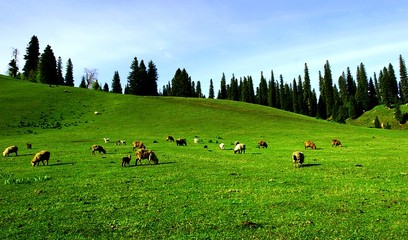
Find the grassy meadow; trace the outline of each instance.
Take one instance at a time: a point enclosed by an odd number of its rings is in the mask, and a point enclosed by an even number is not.
[[[5,239],[408,239],[408,165],[407,156],[408,136],[406,130],[386,130],[338,124],[253,104],[221,100],[166,97],[144,97],[114,94],[76,88],[50,86],[31,83],[0,76],[0,146],[2,150],[11,145],[19,146],[18,156],[0,157],[0,238]],[[135,156],[130,143],[135,140],[143,141],[148,149],[152,149],[159,158],[159,165],[150,165],[146,159],[142,165],[135,166]],[[32,167],[30,163],[35,153],[44,149],[51,151],[49,166]],[[305,152],[305,167],[295,168],[290,155],[296,150]],[[247,149],[245,154],[233,154],[233,141],[245,142]],[[165,140],[168,135],[187,139],[187,146],[179,146]],[[91,144],[101,144],[108,153],[91,155]],[[128,154],[132,155],[131,167],[121,167],[121,158]],[[304,149],[303,143],[306,139],[316,142],[317,150]],[[342,141],[344,147],[332,147],[330,141],[335,138]],[[258,140],[264,140],[269,144],[267,149],[257,148]],[[126,139],[127,145],[115,145],[118,139]],[[227,149],[219,150],[218,143],[225,143]],[[26,149],[26,143],[32,143],[33,150]],[[104,136],[110,138],[110,143],[103,143]],[[193,144],[194,137],[200,138],[200,143]]]

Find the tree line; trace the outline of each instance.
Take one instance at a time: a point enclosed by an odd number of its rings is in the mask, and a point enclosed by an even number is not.
[[[383,104],[389,107],[408,102],[408,82],[407,71],[404,59],[400,54],[399,59],[399,82],[392,63],[380,70],[378,76],[375,72],[373,77],[368,77],[364,64],[360,63],[357,67],[354,77],[349,67],[339,76],[336,84],[333,78],[329,61],[324,64],[323,72],[319,71],[319,96],[311,86],[311,81],[307,64],[305,63],[303,76],[299,76],[288,83],[284,81],[281,74],[277,80],[272,70],[268,81],[262,72],[258,87],[254,87],[252,76],[245,76],[238,79],[233,74],[228,84],[224,72],[220,81],[220,87],[216,98],[240,101],[268,106],[309,116],[343,122],[348,118],[354,119],[379,104]],[[177,69],[173,78],[163,87],[162,92],[158,92],[158,75],[156,65],[150,60],[146,68],[144,60],[139,61],[136,56],[131,64],[125,87],[123,90],[118,70],[114,72],[110,92],[138,95],[153,96],[169,96],[205,98],[201,88],[201,81],[194,82],[185,69]],[[33,36],[27,47],[24,57],[25,63],[22,74],[18,70],[18,49],[13,49],[13,57],[9,64],[9,75],[31,81],[49,84],[74,86],[73,67],[71,59],[67,60],[65,77],[62,73],[62,57],[56,58],[49,44],[40,55],[38,38]],[[86,68],[82,77],[79,87],[88,88],[109,92],[109,87],[106,82],[103,87],[98,82],[96,69],[90,69]],[[215,98],[213,80],[210,79],[208,98]]]

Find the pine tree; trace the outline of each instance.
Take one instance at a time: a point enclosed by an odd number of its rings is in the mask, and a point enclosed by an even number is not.
[[[201,98],[205,98],[205,97],[202,93],[201,86],[201,82],[199,81],[197,81],[196,89],[195,93],[196,91],[196,97]]]
[[[37,71],[40,59],[39,60],[40,54],[39,43],[38,39],[34,34],[31,39],[26,49],[26,55],[24,56],[25,62],[25,64],[23,68],[23,72],[24,78],[30,81],[36,81]]]
[[[311,88],[311,84],[308,67],[306,63],[305,62],[304,77],[304,82],[303,86],[304,90],[304,100],[307,106],[306,112],[305,110],[306,115],[311,116],[315,116],[315,114],[313,115],[312,112],[312,98],[311,93],[312,95]]]
[[[228,99],[235,101],[239,101],[240,100],[240,96],[238,82],[234,75],[233,73],[233,75],[230,82],[230,88],[227,95],[228,95]]]
[[[105,83],[103,87],[103,91],[105,92],[109,92],[109,87],[107,83]]]
[[[87,88],[87,84],[85,79],[85,75],[84,77],[83,75],[79,86],[81,88]]]
[[[380,70],[379,77],[379,83],[380,87],[381,99],[382,103],[388,107],[391,107],[391,105],[393,101],[393,97],[390,85],[391,85],[390,77],[389,76],[388,70],[385,66],[381,72]]]
[[[279,99],[280,104],[279,104],[281,107],[281,109],[285,110],[286,105],[285,104],[286,97],[285,92],[285,87],[282,74],[280,76],[279,90],[280,94]]]
[[[299,95],[297,83],[295,78],[293,79],[292,88],[293,88],[291,92],[292,100],[292,108],[294,113],[298,113],[300,112],[299,99]]]
[[[172,89],[171,94],[172,96],[187,97],[192,97],[192,88],[191,77],[190,77],[185,69],[181,70],[182,69],[178,68],[172,80],[171,89]]]
[[[214,99],[215,95],[214,94],[214,90],[213,81],[214,80],[210,79],[209,94],[209,99]]]
[[[66,68],[65,83],[66,86],[74,86],[73,68],[73,65],[71,59],[69,58],[67,62]]]
[[[144,95],[142,96],[148,95],[147,88],[147,70],[143,60],[141,60],[139,66],[139,72],[137,73],[138,77],[136,79],[136,83],[135,94],[138,95]]]
[[[158,75],[156,65],[152,62],[154,61],[149,61],[148,66],[147,76],[147,80],[146,87],[147,95],[152,96],[157,96],[158,94],[157,83],[158,79]]]
[[[368,80],[366,72],[363,63],[362,64],[361,62],[359,67],[357,67],[357,88],[356,93],[357,111],[358,116],[360,116],[364,111],[368,110],[369,101],[368,90]]]
[[[317,112],[318,106],[316,93],[314,89],[313,90],[311,96],[311,104],[310,113],[311,115],[309,116],[315,117],[317,116]]]
[[[347,67],[347,74],[346,78],[347,82],[347,87],[348,97],[350,98],[352,96],[354,97],[356,93],[356,84],[351,74],[350,69],[351,68]]]
[[[302,79],[300,75],[298,77],[298,83],[296,92],[297,96],[297,104],[299,107],[299,113],[303,115],[308,115],[306,114],[307,110],[307,105],[304,99],[304,91],[302,81]],[[295,92],[295,89],[294,90]]]
[[[249,94],[250,89],[248,85],[248,80],[245,76],[244,78],[241,85],[241,99],[240,99],[241,101],[249,103],[250,101],[250,92]]]
[[[58,57],[57,64],[57,84],[60,85],[64,85],[64,78],[62,72],[62,58],[60,57]]]
[[[57,72],[56,59],[52,50],[50,46],[48,44],[41,56],[38,72],[38,78],[39,82],[47,84],[57,84]]]
[[[120,93],[120,94],[122,93],[122,89],[120,79],[119,72],[117,71],[115,71],[114,74],[112,81],[111,88],[113,93]]]
[[[226,80],[225,75],[223,72],[220,84],[220,88],[218,97],[216,98],[221,99],[227,99],[227,95]]]
[[[334,98],[333,87],[332,75],[330,65],[328,60],[327,60],[325,65],[324,66],[324,83],[326,102],[326,111],[327,117],[332,117],[333,113]]]
[[[321,76],[321,72],[319,70],[319,91],[320,93],[319,98],[317,102],[317,117],[324,119],[328,118],[327,117],[326,106],[326,90],[324,78]]]
[[[261,76],[259,84],[257,96],[258,102],[258,104],[267,106],[268,104],[268,89],[267,82],[264,76],[263,77],[263,72],[261,72]]]
[[[374,107],[378,105],[378,103],[379,103],[377,94],[374,83],[373,82],[372,78],[370,78],[368,86],[368,95],[369,101],[368,110],[370,110],[374,108]]]
[[[268,87],[268,98],[269,106],[274,107],[276,107],[276,87],[275,83],[274,74],[272,70],[271,72],[271,79],[269,80]]]
[[[390,84],[389,86],[391,94],[391,98],[393,103],[397,103],[399,102],[399,98],[398,94],[399,92],[398,88],[398,84],[395,73],[394,69],[391,63],[390,63],[388,67],[389,84]]]
[[[403,60],[402,55],[399,56],[400,74],[400,78],[401,90],[400,88],[401,94],[401,101],[404,103],[408,102],[408,79],[407,70],[404,59]]]
[[[254,89],[253,80],[251,76],[248,76],[248,91],[249,103],[255,103],[256,99],[255,97],[255,93]]]
[[[19,72],[18,61],[18,56],[19,52],[18,49],[14,48],[13,47],[12,56],[13,57],[9,64],[8,73],[8,75],[14,78],[17,78],[18,74],[19,76],[18,70]]]
[[[381,128],[381,124],[379,119],[378,116],[376,116],[374,122],[374,127],[377,128]]]
[[[346,104],[348,100],[349,96],[348,97],[347,85],[346,76],[344,72],[343,72],[341,76],[340,76],[338,80],[339,92],[339,96],[343,104]]]
[[[131,67],[131,71],[129,72],[128,79],[129,94],[137,95],[137,89],[141,86],[138,86],[139,80],[139,64],[137,58],[138,57],[135,57],[132,62]]]

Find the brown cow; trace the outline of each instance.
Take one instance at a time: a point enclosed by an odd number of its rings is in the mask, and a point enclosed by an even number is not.
[[[187,146],[187,144],[186,139],[182,138],[180,138],[176,140],[177,147],[178,146]]]
[[[43,151],[38,152],[34,157],[31,162],[31,163],[33,167],[40,164],[38,163],[41,162],[42,162],[44,166],[45,164],[44,162],[45,160],[47,164],[46,165],[48,165],[48,162],[50,158],[50,152],[45,150],[41,150]]]
[[[303,152],[298,151],[294,151],[296,152],[293,152],[292,156],[294,165],[296,166],[294,167],[301,167],[304,162],[304,157],[305,159]]]
[[[268,145],[265,141],[261,140],[258,142],[258,148],[262,148],[260,147],[264,148],[267,148],[268,146]]]
[[[332,147],[334,146],[335,147],[339,146],[342,147],[342,143],[338,140],[334,139],[331,141]]]
[[[134,141],[132,142],[133,146],[133,150],[134,152],[136,148],[143,149],[145,149],[146,148],[144,144],[140,141]]]
[[[131,159],[131,155],[128,155],[122,158],[122,167],[126,166],[127,164],[129,167]]]
[[[135,164],[136,166],[138,161],[139,162],[141,166],[142,163],[141,162],[142,159],[148,159],[150,164],[155,163],[153,164],[158,164],[158,159],[154,152],[152,150],[140,149],[136,151],[136,160]]]
[[[94,144],[96,145],[92,145],[91,150],[92,148],[92,154],[95,155],[95,151],[98,151],[99,153],[103,152],[101,153],[106,154],[106,151],[102,146],[98,145]]]
[[[316,148],[316,146],[314,142],[310,141],[305,141],[304,143],[305,149],[310,148],[315,150]]]

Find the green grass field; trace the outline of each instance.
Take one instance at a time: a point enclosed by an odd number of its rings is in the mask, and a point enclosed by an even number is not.
[[[31,83],[0,76],[0,104],[2,111],[0,118],[0,148],[16,144],[19,148],[18,156],[0,157],[0,238],[5,239],[408,239],[408,189],[407,132],[403,130],[387,130],[338,124],[286,112],[268,107],[231,101],[165,97],[144,97],[114,94],[76,88],[58,87]],[[130,143],[135,140],[140,140],[159,157],[159,165],[149,165],[146,159],[141,166],[135,166],[135,156]],[[30,162],[35,153],[45,148],[51,152],[49,166],[32,167]],[[305,152],[305,167],[294,168],[290,155],[296,150]],[[233,141],[245,142],[247,149],[245,154],[233,154]],[[187,146],[179,146],[165,140],[168,135],[187,139]],[[91,144],[101,144],[108,153],[91,155]],[[121,167],[121,158],[128,154],[132,155],[131,167]],[[303,149],[304,140],[313,140],[318,150]],[[270,145],[265,149],[257,149],[257,141],[263,139]],[[332,147],[330,141],[335,138],[341,140],[344,147]],[[114,145],[118,139],[126,139],[127,145]],[[218,143],[226,143],[225,151],[218,148]],[[33,143],[33,150],[26,149],[26,143]],[[202,141],[197,144],[192,143],[196,136]],[[110,143],[103,143],[104,136],[110,138]]]

